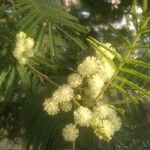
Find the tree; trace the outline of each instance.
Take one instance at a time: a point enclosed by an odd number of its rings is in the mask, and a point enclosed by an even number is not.
[[[0,49],[0,102],[1,114],[7,118],[9,112],[11,111],[15,120],[9,123],[8,119],[1,120],[1,129],[6,128],[9,132],[9,138],[14,138],[14,136],[21,136],[24,140],[24,148],[35,150],[40,149],[44,150],[51,149],[65,149],[65,148],[93,150],[102,149],[150,149],[149,110],[144,106],[149,104],[145,100],[149,95],[149,72],[150,64],[148,63],[149,57],[150,42],[149,37],[149,29],[150,21],[148,4],[148,0],[138,1],[135,0],[131,1],[87,1],[82,0],[78,5],[70,7],[69,3],[53,0],[15,0],[13,1],[1,1],[0,10]],[[121,126],[108,136],[107,132],[106,127],[101,120],[106,120],[107,126],[110,114],[103,118],[97,123],[97,112],[102,109],[103,104],[105,109],[111,111],[114,117],[121,119]],[[70,123],[74,124],[74,120],[77,125],[75,137],[80,133],[78,139],[72,143],[65,142],[62,135],[62,129],[65,136],[66,134],[65,125]],[[59,109],[66,111],[63,106],[64,102],[69,102],[69,106],[73,105],[71,111],[58,113]],[[56,106],[53,102],[52,99],[58,102]],[[137,12],[139,7],[143,12]],[[26,131],[21,135],[22,129]],[[79,82],[80,76],[83,83]],[[64,96],[66,89],[68,93]],[[107,129],[112,130],[109,125]],[[62,4],[67,4],[65,8]],[[90,118],[91,114],[95,117]],[[67,103],[67,109],[70,109]],[[14,127],[9,129],[10,125]],[[81,115],[79,121],[79,113]],[[90,123],[86,119],[90,119]],[[69,130],[72,126],[68,126]],[[69,94],[70,92],[75,94]]]

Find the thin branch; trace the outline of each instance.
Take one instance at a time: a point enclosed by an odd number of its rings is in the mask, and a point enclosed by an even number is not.
[[[80,106],[80,103],[76,101],[77,100],[73,98],[74,105],[75,104],[78,106]]]
[[[75,150],[75,140],[72,144],[72,150]]]
[[[40,78],[40,79],[44,79],[45,80],[49,83],[57,87],[60,86],[58,84],[50,79],[49,78],[48,76],[42,73],[32,66],[33,65],[27,64],[33,72],[37,73]]]

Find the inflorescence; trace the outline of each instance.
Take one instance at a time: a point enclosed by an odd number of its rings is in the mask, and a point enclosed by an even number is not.
[[[18,60],[19,63],[24,65],[25,64],[27,63],[29,58],[34,56],[35,51],[33,49],[34,45],[34,41],[31,37],[27,37],[26,33],[22,32],[19,32],[16,37],[16,44],[15,48],[13,52],[14,57]]]
[[[71,123],[65,126],[62,132],[65,141],[74,142],[79,135],[79,131],[78,126],[84,127],[83,126],[87,127],[92,128],[94,133],[99,139],[103,139],[107,141],[110,141],[115,132],[121,128],[122,123],[120,118],[117,113],[117,108],[107,103],[103,95],[102,89],[105,85],[105,83],[109,81],[114,74],[115,70],[110,64],[104,56],[102,57],[89,56],[84,59],[82,63],[78,65],[76,73],[69,75],[67,79],[67,83],[60,86],[55,90],[50,98],[45,99],[43,104],[43,108],[48,114],[52,116],[57,114],[61,111],[66,112],[73,111],[74,123]],[[101,49],[107,56],[111,60],[113,60],[114,56],[111,52],[107,52],[106,48],[101,47]],[[105,46],[111,48],[114,52],[116,50],[109,44],[105,44]]]

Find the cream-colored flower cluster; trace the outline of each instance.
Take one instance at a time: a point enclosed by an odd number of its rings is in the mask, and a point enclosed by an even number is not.
[[[16,37],[16,44],[15,48],[13,52],[14,57],[17,59],[20,64],[26,64],[29,58],[32,57],[33,57],[34,53],[33,47],[34,45],[34,40],[32,38],[28,37],[27,37],[26,33],[22,32],[19,32]]]
[[[121,127],[122,123],[120,118],[117,114],[114,106],[106,104],[98,104],[94,109],[93,113],[93,117],[91,123],[92,128],[94,129],[94,133],[101,139],[103,138],[104,139],[107,141],[111,140],[111,139],[115,132],[119,130]]]
[[[64,128],[62,133],[65,140],[73,142],[78,137],[79,133],[78,134],[79,130],[78,131],[77,126],[79,126],[83,127],[83,126],[92,128],[93,129],[95,134],[99,139],[103,139],[106,141],[110,141],[115,133],[117,131],[120,129],[122,124],[121,119],[117,114],[116,109],[114,106],[108,104],[100,103],[102,104],[97,104],[93,109],[89,109],[89,108],[83,106],[79,106],[74,112],[74,125],[72,126],[68,125]],[[69,126],[69,130],[68,128]]]
[[[74,74],[69,75],[67,80],[69,85],[73,88],[75,88],[81,85],[82,81],[82,77],[78,74],[76,73],[72,73]]]
[[[54,92],[50,98],[46,99],[44,103],[43,104],[44,110],[50,115],[56,115],[61,109],[64,112],[68,112],[72,110],[72,101],[74,97],[74,89],[81,85],[82,83],[82,78],[79,74],[75,73],[72,74],[68,76],[68,81],[67,79],[68,84],[64,84],[58,87],[59,88],[55,91]]]
[[[85,58],[81,64],[80,63],[77,69],[80,75],[84,76],[83,77],[92,75],[97,72],[98,72],[99,68],[99,63],[100,63],[98,59],[97,61],[97,58],[93,56],[89,56]]]
[[[62,132],[62,134],[64,138],[65,141],[74,142],[79,135],[79,130],[75,127],[77,126],[71,123],[67,125],[66,125]]]
[[[77,108],[74,112],[74,119],[75,123],[81,126],[87,126],[87,128],[90,124],[90,122],[92,118],[92,114],[91,110],[86,107],[81,106]]]
[[[52,96],[53,97],[48,98],[44,101],[43,106],[44,110],[50,115],[55,115],[61,110],[65,112],[67,112],[71,111],[72,107],[72,105],[71,100],[72,100],[74,96],[74,92],[72,88],[67,84],[64,84],[61,86],[55,91],[54,92]]]
[[[63,128],[62,134],[65,140],[70,142],[74,142],[79,135],[79,129],[77,129],[78,126],[85,127],[89,127],[93,129],[98,138],[103,139],[109,141],[112,137],[116,131],[118,131],[121,127],[121,120],[118,116],[115,107],[106,103],[104,99],[102,90],[105,84],[113,75],[115,70],[107,61],[105,57],[88,56],[84,59],[82,63],[77,66],[77,72],[72,74],[68,76],[67,80],[67,84],[64,84],[58,87],[58,89],[54,91],[51,97],[46,99],[43,104],[43,109],[50,115],[57,115],[60,111],[67,112],[71,111],[73,108],[73,112],[74,122],[67,125]],[[107,52],[107,50],[102,47],[101,49],[111,60],[115,57],[111,52]],[[115,51],[110,44],[106,44],[105,46],[110,48]]]

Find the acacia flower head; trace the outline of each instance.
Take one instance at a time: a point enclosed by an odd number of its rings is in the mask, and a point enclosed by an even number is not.
[[[46,99],[44,103],[43,102],[43,107],[44,111],[46,111],[49,115],[53,115],[52,116],[57,114],[59,112],[59,108],[58,103],[50,99]]]
[[[79,131],[74,124],[73,125],[72,123],[67,125],[63,128],[62,133],[63,137],[65,141],[74,142],[77,138],[79,135]]]
[[[82,77],[78,74],[76,73],[72,73],[74,74],[69,75],[67,81],[69,85],[73,88],[75,88],[81,85],[82,81]]]
[[[74,117],[75,123],[80,125],[81,126],[87,126],[87,128],[90,124],[90,123],[92,116],[92,112],[90,111],[91,110],[86,107],[81,106],[77,108],[74,112]]]
[[[99,67],[99,62],[96,57],[92,56],[89,56],[85,58],[81,64],[80,63],[77,69],[80,75],[81,74],[83,76],[89,76],[97,72]]]
[[[64,84],[62,85],[53,93],[52,98],[58,102],[61,102],[59,103],[63,102],[67,102],[71,100],[72,100],[72,99],[74,96],[74,92],[72,88],[67,84]]]
[[[16,44],[15,48],[13,52],[14,57],[17,59],[20,64],[25,64],[27,63],[29,58],[32,57],[33,57],[33,56],[35,52],[33,49],[34,44],[34,40],[32,38],[28,37],[27,37],[26,33],[22,32],[19,32],[16,36]]]

